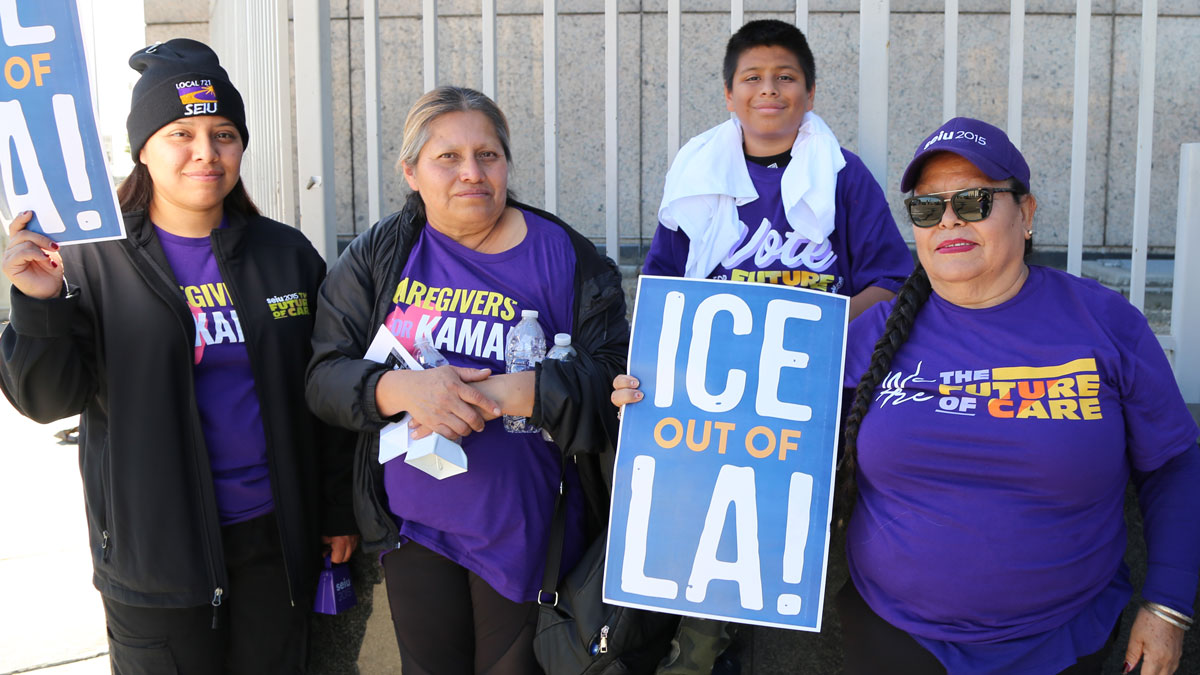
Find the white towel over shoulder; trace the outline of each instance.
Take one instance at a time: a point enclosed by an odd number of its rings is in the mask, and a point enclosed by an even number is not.
[[[658,213],[659,222],[673,230],[682,229],[690,241],[684,276],[704,279],[745,236],[746,228],[738,219],[737,207],[759,198],[744,160],[741,127],[735,117],[691,139],[677,154],[666,176],[663,198]],[[846,165],[838,140],[821,118],[810,110],[805,116],[791,151],[791,160],[782,175],[781,192],[785,214],[792,230],[815,243],[823,242],[834,229],[836,175]]]

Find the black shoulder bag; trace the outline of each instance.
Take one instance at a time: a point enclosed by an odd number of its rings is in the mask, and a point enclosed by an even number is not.
[[[537,660],[548,675],[604,675],[653,673],[658,663],[668,650],[679,620],[678,616],[606,604],[602,600],[606,537],[603,533],[593,541],[575,568],[556,584],[561,566],[566,521],[565,482],[560,480],[560,491],[556,499],[554,514],[549,531],[545,570],[539,597],[537,625],[533,646]]]

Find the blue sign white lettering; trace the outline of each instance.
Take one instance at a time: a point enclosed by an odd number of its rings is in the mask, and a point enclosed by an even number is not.
[[[842,296],[775,285],[654,277],[640,278],[629,359],[630,374],[638,378],[645,398],[624,411],[616,462],[604,592],[605,600],[615,604],[739,622],[814,631],[820,630],[849,300]]]
[[[9,217],[27,209],[35,213],[30,229],[42,232],[61,245],[125,237],[123,224],[101,146],[93,111],[78,15],[75,0],[40,0],[36,2],[0,1],[0,65],[4,79],[0,83],[0,179]]]

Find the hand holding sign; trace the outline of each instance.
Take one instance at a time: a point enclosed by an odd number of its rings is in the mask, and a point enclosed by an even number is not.
[[[64,274],[61,262],[55,252],[59,247],[46,236],[28,229],[32,216],[32,212],[26,211],[17,215],[9,227],[9,242],[4,253],[2,266],[4,274],[19,291],[32,298],[49,299],[59,294],[62,288]]]
[[[27,229],[48,235],[62,244],[123,238],[124,228],[104,157],[94,116],[75,0],[42,0],[36,3],[0,0],[0,59],[3,81],[0,85],[0,186],[9,211],[32,210],[36,215]]]
[[[621,409],[624,405],[632,404],[642,400],[643,394],[638,388],[640,384],[637,379],[629,375],[618,375],[613,382],[613,391],[610,397],[611,403]]]

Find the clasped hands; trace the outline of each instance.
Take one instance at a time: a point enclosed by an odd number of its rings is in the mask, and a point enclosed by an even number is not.
[[[502,415],[528,416],[532,413],[535,376],[533,371],[508,374],[492,374],[490,370],[451,366],[422,370],[395,370],[385,373],[377,383],[375,397],[378,411],[385,418],[403,411],[411,415],[410,436],[414,441],[435,432],[451,440],[457,440],[473,432],[482,431],[486,422]]]

